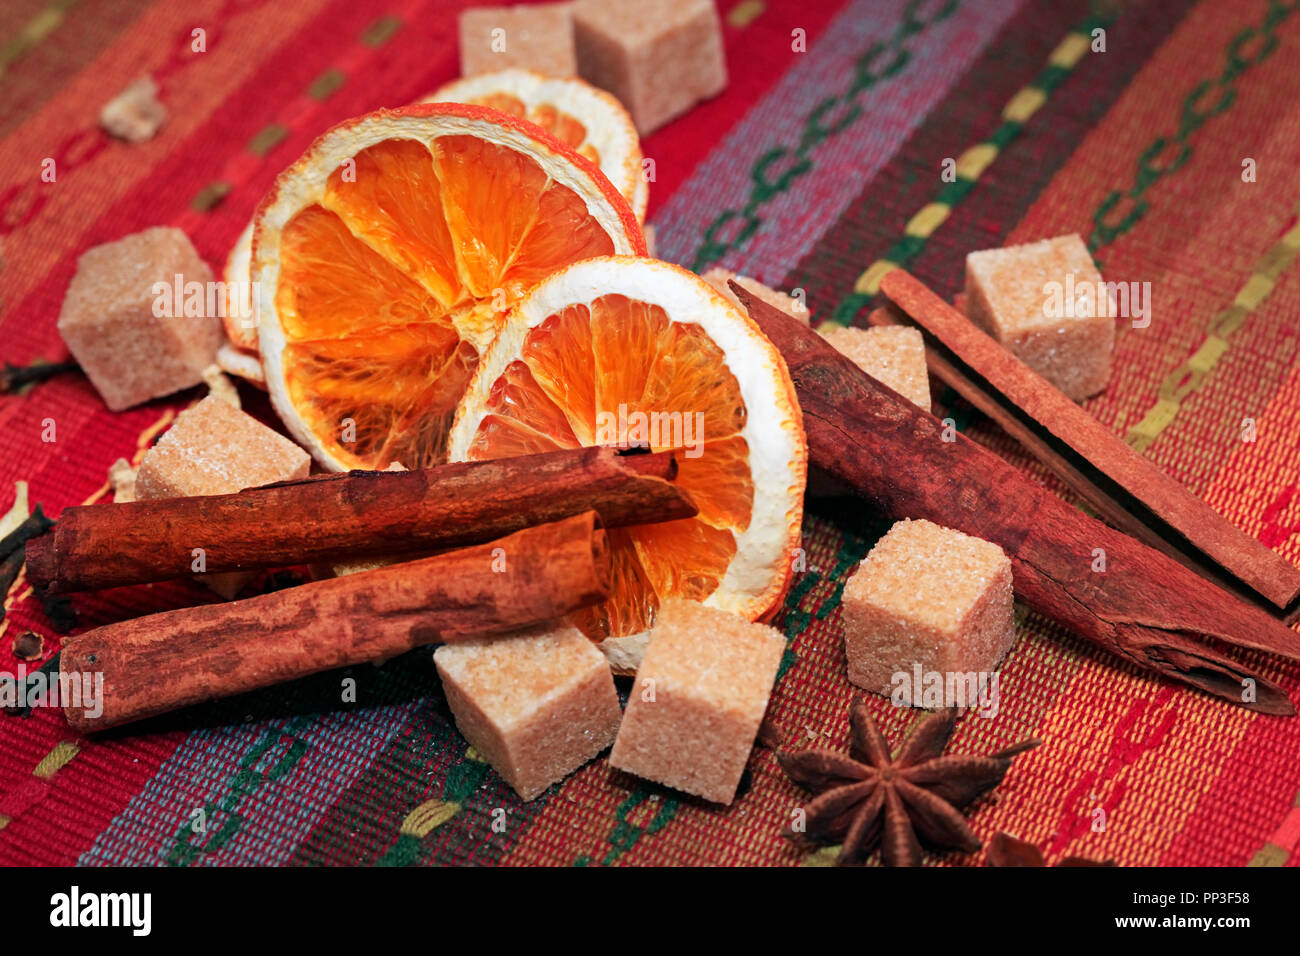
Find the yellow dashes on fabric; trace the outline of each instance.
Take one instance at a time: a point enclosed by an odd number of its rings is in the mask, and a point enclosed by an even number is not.
[[[1230,347],[1229,337],[1243,326],[1252,312],[1265,303],[1275,287],[1278,277],[1293,264],[1300,249],[1300,221],[1266,251],[1232,301],[1211,320],[1206,339],[1188,359],[1169,374],[1160,386],[1158,402],[1125,434],[1125,441],[1138,452],[1145,452],[1176,418],[1183,402],[1200,388]],[[1295,210],[1300,216],[1300,204]]]
[[[1037,85],[1043,81],[1041,77],[1018,91],[1004,106],[1001,113],[1004,123],[993,137],[967,148],[956,161],[955,173],[959,182],[975,183],[1000,154],[999,142],[1005,143],[1046,103],[1051,92],[1060,81],[1060,73],[1048,87]],[[927,240],[951,214],[953,203],[941,199],[924,206],[908,222],[903,233],[908,240]],[[1072,70],[1090,49],[1091,36],[1081,27],[1070,31],[1058,44],[1049,57],[1049,66],[1065,72]],[[878,293],[880,278],[901,263],[887,256],[874,262],[855,280],[854,291],[857,295],[872,296]],[[913,248],[901,257],[905,260],[916,253]]]

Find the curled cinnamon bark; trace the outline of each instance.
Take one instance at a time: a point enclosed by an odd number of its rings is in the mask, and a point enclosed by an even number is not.
[[[426,470],[403,472],[352,472],[281,483],[230,494],[66,508],[53,533],[28,544],[28,575],[35,586],[50,593],[88,590],[183,577],[193,573],[194,549],[202,549],[206,574],[339,561],[407,553],[423,553],[489,541],[523,528],[595,510],[606,527],[667,521],[693,516],[698,512],[688,494],[672,482],[678,469],[673,453],[631,454],[606,447],[589,447],[498,460],[450,464]]]
[[[64,701],[64,713],[72,728],[85,732],[101,730],[187,706],[273,685],[330,669],[391,657],[423,645],[509,631],[556,618],[608,596],[609,554],[594,511],[558,522],[540,525],[488,543],[414,561],[290,588],[250,599],[175,610],[106,625],[67,640],[61,652],[60,670],[65,674],[102,676],[102,691],[96,700]]]
[[[1012,560],[1015,592],[1030,606],[1102,648],[1137,665],[1252,710],[1281,716],[1296,713],[1284,690],[1204,643],[1203,636],[1300,660],[1300,637],[1269,615],[1210,584],[1174,560],[1076,510],[988,450],[944,425],[865,373],[806,326],[732,285],[756,322],[785,357],[802,407],[811,462],[848,485],[889,518],[923,518],[999,544]],[[1105,571],[1094,570],[1098,548],[1105,555]]]

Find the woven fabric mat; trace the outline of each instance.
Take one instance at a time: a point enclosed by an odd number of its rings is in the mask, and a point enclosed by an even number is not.
[[[805,294],[817,320],[861,321],[884,263],[904,264],[946,295],[959,290],[967,251],[1072,232],[1083,234],[1109,280],[1152,282],[1152,326],[1120,330],[1113,383],[1087,409],[1253,536],[1300,562],[1300,224],[1300,3],[1277,0],[1147,0],[1133,5],[956,0],[722,0],[730,83],[725,93],[645,140],[658,174],[650,196],[661,256],[700,269],[716,263]],[[822,864],[828,855],[794,850],[778,834],[801,799],[766,748],[756,749],[735,805],[717,809],[614,772],[601,759],[524,805],[456,734],[426,652],[355,670],[360,703],[340,706],[337,673],[189,712],[93,740],[73,735],[51,709],[0,719],[0,863],[119,864]],[[455,75],[457,0],[152,1],[12,0],[0,17],[0,233],[4,243],[0,359],[18,364],[66,354],[54,324],[78,255],[91,246],[158,223],[183,227],[209,262],[217,265],[275,175],[336,120],[412,100]],[[1043,739],[971,817],[981,838],[1004,829],[1042,846],[1050,862],[1070,853],[1140,864],[1297,865],[1300,861],[1300,723],[1251,715],[1123,666],[1022,608],[1015,645],[1003,668],[997,717],[963,719],[951,749],[986,753],[1032,735]],[[21,397],[0,398],[0,509],[20,478],[48,512],[105,497],[108,465],[140,454],[197,392],[111,415],[84,379],[65,374]],[[816,502],[805,524],[806,562],[777,621],[790,643],[769,715],[785,741],[845,745],[847,702],[838,602],[845,577],[883,529],[864,524],[851,500]],[[133,147],[108,139],[96,124],[102,102],[144,71],[158,79],[171,117],[156,139]],[[191,584],[175,584],[78,597],[81,627],[211,599]],[[21,577],[5,600],[0,671],[17,671],[12,638],[29,628],[45,635],[47,658],[59,642]],[[936,386],[935,399],[962,429],[1054,488],[1056,483],[986,421]],[[1300,668],[1254,658],[1262,673],[1300,696]],[[895,742],[917,716],[872,702],[885,733]],[[981,865],[980,853],[931,862]],[[1255,441],[1241,440],[1246,418],[1255,420]],[[190,826],[201,807],[207,831]]]

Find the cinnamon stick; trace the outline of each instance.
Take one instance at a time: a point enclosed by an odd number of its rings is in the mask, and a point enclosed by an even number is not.
[[[367,661],[385,659],[423,645],[509,631],[553,619],[607,597],[610,568],[605,538],[593,511],[557,522],[531,527],[498,540],[407,563],[308,584],[245,600],[169,611],[104,626],[67,640],[61,652],[61,672],[74,675],[102,675],[102,692],[97,701],[64,702],[68,724],[80,732],[96,731],[188,706]]]
[[[926,340],[926,365],[931,375],[954,388],[964,399],[1022,445],[1098,513],[1105,522],[1168,555],[1236,597],[1275,616],[1288,626],[1300,617],[1300,601],[1282,611],[1202,553],[1188,547],[1186,540],[1137,498],[1107,479],[1090,463],[1056,439],[952,354],[944,345],[922,330]],[[905,324],[909,318],[891,303],[869,312],[868,323],[875,326]]]
[[[1265,613],[1232,597],[1162,554],[1077,511],[989,451],[957,433],[871,378],[804,324],[731,285],[756,322],[785,357],[802,407],[810,457],[817,466],[850,486],[890,518],[923,518],[999,544],[1012,560],[1015,591],[1030,606],[1106,650],[1142,667],[1259,712],[1293,715],[1295,708],[1283,690],[1198,639],[1206,634],[1233,644],[1300,659],[1300,637]],[[1105,555],[1105,571],[1093,571],[1099,554]],[[1253,681],[1254,700],[1244,689]]]
[[[1300,613],[1300,569],[1232,524],[1119,438],[905,270],[895,268],[882,279],[881,289],[898,309],[918,325],[927,341],[927,363],[936,375],[1016,438],[1111,524],[1248,600],[1260,603],[1261,596],[1288,620]],[[875,311],[871,320],[878,325],[889,322],[889,312]]]
[[[194,572],[195,549],[202,549],[205,574],[447,549],[491,540],[525,527],[595,510],[607,527],[674,520],[698,513],[688,495],[673,482],[678,467],[672,452],[634,454],[601,446],[488,461],[449,464],[426,470],[403,472],[352,472],[276,484],[231,494],[66,508],[51,534],[28,544],[28,575],[34,585],[53,594],[184,577]]]

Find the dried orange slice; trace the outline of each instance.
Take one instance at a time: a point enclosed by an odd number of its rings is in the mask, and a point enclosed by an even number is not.
[[[251,299],[250,268],[254,221],[249,222],[230,250],[223,272],[222,279],[226,287],[226,305],[225,314],[221,316],[225,332],[231,345],[238,349],[255,353],[258,349],[256,320]]]
[[[644,222],[648,197],[648,181],[642,171],[643,157],[637,132],[631,117],[615,97],[575,77],[552,77],[522,69],[512,68],[465,78],[446,84],[420,102],[455,102],[483,105],[534,123],[597,165],[630,203],[639,222]]]
[[[456,102],[486,106],[534,123],[597,165],[630,203],[639,223],[644,221],[648,199],[648,182],[641,170],[643,157],[636,128],[617,98],[575,77],[558,78],[520,69],[509,69],[453,81],[418,102]],[[259,358],[256,327],[238,317],[250,315],[251,303],[237,298],[248,287],[253,226],[251,221],[230,250],[223,277],[232,294],[224,321],[229,342],[217,359],[222,370],[266,387]]]
[[[222,320],[227,339],[218,349],[215,362],[223,372],[243,378],[265,390],[265,378],[258,352],[258,335],[256,317],[251,294],[250,271],[252,238],[255,221],[250,221],[229,252],[222,276],[225,285],[226,305]]]
[[[379,111],[338,125],[318,139],[298,162],[282,173],[257,212],[250,269],[258,284],[259,347],[272,403],[294,436],[328,469],[423,467],[446,460],[446,437],[457,404],[509,308],[534,284],[569,263],[595,255],[644,253],[643,236],[629,205],[594,165],[533,125],[482,106],[442,103]]]
[[[615,572],[609,600],[578,615],[575,622],[597,643],[645,633],[664,597],[686,597],[757,620],[776,608],[788,587],[800,534],[807,450],[796,394],[783,359],[755,324],[700,278],[676,266],[649,259],[612,256],[579,262],[548,277],[520,301],[471,381],[449,437],[453,461],[502,457],[583,445],[647,443],[654,448],[680,447],[678,482],[693,495],[700,510],[696,518],[608,531]]]

